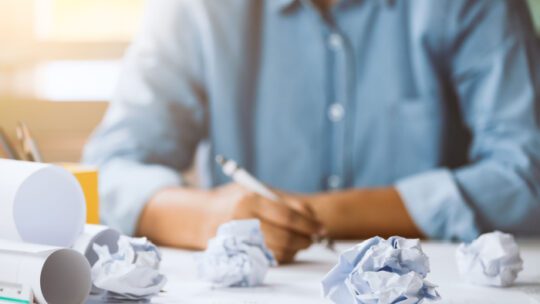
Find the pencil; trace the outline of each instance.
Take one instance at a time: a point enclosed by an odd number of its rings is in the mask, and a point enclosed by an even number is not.
[[[22,146],[24,152],[28,159],[32,161],[39,162],[43,162],[43,158],[35,140],[31,135],[29,128],[22,122],[18,123],[17,133]]]
[[[4,152],[5,152],[7,157],[11,159],[19,159],[18,154],[11,143],[8,136],[7,135],[3,128],[0,127],[0,146]]]

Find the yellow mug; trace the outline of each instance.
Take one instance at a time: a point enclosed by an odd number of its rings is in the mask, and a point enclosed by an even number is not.
[[[98,182],[98,171],[96,167],[89,166],[76,163],[59,163],[58,165],[64,168],[73,174],[76,178],[80,184],[84,193],[87,209],[87,224],[99,224],[99,205]]]

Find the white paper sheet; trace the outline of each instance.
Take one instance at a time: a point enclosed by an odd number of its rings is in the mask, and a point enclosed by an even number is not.
[[[0,159],[0,238],[10,240],[65,247],[71,246],[82,231],[86,216],[86,207],[83,192],[78,182],[72,174],[60,167],[48,164]]]
[[[74,250],[70,249],[0,240],[0,282],[30,287],[38,303],[65,304],[82,303],[88,296],[91,286],[91,280],[90,267],[85,257]]]

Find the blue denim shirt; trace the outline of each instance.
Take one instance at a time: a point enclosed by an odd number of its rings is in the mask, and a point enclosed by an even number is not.
[[[123,71],[116,95],[105,118],[86,149],[84,160],[101,167],[100,184],[103,222],[132,234],[140,212],[151,196],[162,188],[186,184],[180,171],[189,168],[198,145],[207,142],[199,167],[205,186],[210,187],[229,182],[212,160],[213,155],[219,153],[236,160],[264,182],[279,189],[306,193],[352,188],[396,186],[414,220],[425,234],[433,238],[470,240],[483,231],[498,229],[523,235],[540,233],[540,149],[539,116],[540,70],[538,46],[524,0],[482,0],[342,0],[324,14],[310,1],[284,0],[151,0],[148,5],[141,32],[127,53]]]

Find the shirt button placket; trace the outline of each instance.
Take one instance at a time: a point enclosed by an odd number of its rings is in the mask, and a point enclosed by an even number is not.
[[[328,189],[333,190],[340,189],[343,185],[343,180],[341,176],[343,172],[340,163],[342,163],[343,143],[341,139],[343,128],[342,120],[344,120],[345,112],[344,103],[336,101],[328,106],[327,112],[327,116],[330,122],[333,123],[333,133],[334,139],[333,150],[334,148],[333,157],[337,159],[332,167],[331,174],[328,176],[326,181]],[[327,43],[328,47],[338,59],[342,56],[344,45],[344,39],[340,33],[333,31],[327,37]],[[337,78],[333,78],[336,82],[334,86],[336,94],[333,98],[339,99],[343,98],[340,88],[343,80],[341,74],[337,74]],[[339,65],[341,60],[337,60],[338,67],[336,65],[337,70],[334,70],[334,74],[341,69]]]
[[[333,190],[338,189],[341,187],[341,183],[342,183],[340,176],[336,175],[330,175],[327,180],[327,182],[328,188]]]
[[[341,104],[336,102],[336,103],[331,104],[328,110],[328,117],[331,121],[335,123],[339,122],[344,118],[345,112],[344,106]]]
[[[328,44],[331,49],[335,51],[340,50],[342,49],[343,45],[343,39],[341,35],[337,33],[333,32],[334,33],[330,33],[328,37]]]

